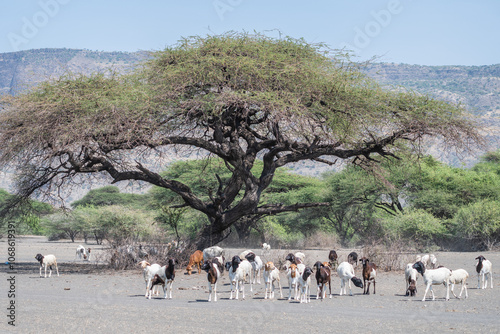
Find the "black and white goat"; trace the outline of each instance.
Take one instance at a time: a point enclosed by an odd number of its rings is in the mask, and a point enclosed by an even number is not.
[[[47,278],[47,267],[49,267],[49,278],[50,278],[52,270],[52,265],[55,265],[57,276],[59,276],[56,258],[53,254],[43,256],[43,255],[39,253],[35,257],[35,259],[39,262],[40,266],[40,277],[42,277],[41,270],[42,272],[42,266],[45,270],[45,276],[43,277]]]
[[[491,288],[493,288],[492,275],[492,263],[483,256],[481,255],[475,259],[479,261],[476,265],[476,271],[478,274],[478,289],[484,289],[487,287],[488,279],[490,280]],[[482,286],[480,286],[480,282],[482,279]]]
[[[173,282],[175,278],[175,264],[178,264],[178,261],[175,259],[169,259],[167,265],[161,267],[158,271],[154,276],[152,280],[148,298],[151,299],[151,292],[155,285],[162,285],[164,293],[164,298],[166,299],[168,294],[168,299],[172,299],[172,290]]]
[[[416,282],[418,277],[418,273],[416,269],[413,268],[413,263],[408,263],[405,270],[406,294],[405,292],[406,297],[407,296],[416,296],[417,290],[416,286]]]
[[[352,253],[348,254],[347,261],[349,263],[353,265],[353,266],[357,266],[358,258],[358,254],[355,252],[350,252]]]
[[[413,268],[415,269],[422,275],[426,289],[422,301],[425,301],[425,298],[428,291],[431,290],[432,300],[435,300],[435,296],[431,285],[439,285],[444,284],[446,287],[446,300],[449,300],[449,286],[450,282],[451,270],[444,267],[433,269],[426,270],[425,265],[421,261],[414,263]]]
[[[242,290],[242,298],[245,299],[244,288],[244,282],[247,276],[251,274],[252,267],[249,261],[246,260],[242,261],[239,256],[235,256],[232,258],[231,265],[229,271],[229,277],[231,285],[231,290],[230,299],[233,299],[233,293],[236,289],[236,299],[240,298],[239,297],[239,291]],[[250,291],[252,291],[252,283],[250,279]]]
[[[261,271],[264,265],[263,262],[260,257],[255,254],[254,252],[249,252],[245,257],[245,259],[249,261],[252,266],[251,276],[250,279],[252,282],[252,284],[257,284],[255,283],[261,284],[261,278],[260,280]]]
[[[300,296],[299,297],[300,303],[309,303],[310,301],[310,284],[312,272],[312,270],[310,267],[306,267],[303,272],[299,277],[298,281],[299,285]]]
[[[346,283],[348,284],[350,291],[350,295],[352,296],[351,282],[353,282],[356,287],[363,288],[363,284],[362,280],[356,277],[354,271],[353,265],[348,262],[343,262],[338,266],[337,271],[338,275],[341,281],[340,295],[347,294],[346,289]]]

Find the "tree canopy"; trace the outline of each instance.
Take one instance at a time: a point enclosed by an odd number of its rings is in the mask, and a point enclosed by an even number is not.
[[[377,163],[381,157],[395,157],[405,143],[419,144],[427,137],[437,138],[454,147],[463,148],[481,141],[477,125],[461,107],[412,92],[385,90],[363,74],[345,55],[334,53],[323,45],[316,45],[290,38],[273,39],[265,36],[245,33],[228,33],[223,35],[187,38],[172,47],[153,53],[151,58],[132,74],[64,77],[40,85],[32,91],[13,97],[3,98],[0,116],[0,168],[15,168],[18,174],[17,193],[25,197],[39,191],[49,192],[79,181],[78,175],[99,174],[113,183],[124,181],[142,181],[171,190],[180,196],[184,204],[205,214],[209,222],[200,232],[198,248],[223,240],[232,224],[243,217],[288,211],[321,203],[299,203],[289,206],[278,203],[259,205],[261,194],[270,184],[278,168],[303,160],[312,160],[332,164],[335,159],[350,159],[358,163]],[[161,176],[158,171],[170,147],[178,150],[185,148],[221,158],[231,175],[225,182],[220,181],[207,200],[198,196],[184,183]],[[258,158],[263,161],[263,169],[257,173],[251,170]]]

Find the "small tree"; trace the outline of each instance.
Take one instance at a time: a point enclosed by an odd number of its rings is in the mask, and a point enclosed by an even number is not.
[[[173,229],[176,235],[177,245],[180,245],[181,237],[179,233],[179,225],[187,209],[188,208],[172,208],[168,206],[160,206],[160,214],[154,219],[159,223],[164,225],[169,228]]]
[[[71,213],[60,212],[51,215],[47,217],[43,220],[43,224],[49,236],[57,236],[62,234],[73,242],[75,242],[75,238],[81,233],[82,229],[77,220]]]

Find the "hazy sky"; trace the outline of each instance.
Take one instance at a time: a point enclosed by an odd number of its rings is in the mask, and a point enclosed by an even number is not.
[[[280,1],[240,0],[171,1],[93,0],[0,0],[0,52],[10,52],[29,49],[48,48],[72,48],[109,51],[159,50],[175,44],[180,38],[195,35],[220,34],[231,30],[264,33],[278,38],[280,34],[303,39],[312,43],[325,43],[333,48],[347,48],[353,50],[361,60],[379,55],[381,61],[425,65],[486,65],[500,63],[500,0],[354,0],[304,1],[292,0]]]

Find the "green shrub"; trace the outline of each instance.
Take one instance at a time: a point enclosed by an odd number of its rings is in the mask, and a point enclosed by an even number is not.
[[[412,211],[408,211],[403,214],[391,217],[385,219],[385,226],[387,230],[387,235],[394,240],[400,239],[404,239],[416,245],[427,249],[439,243],[443,240],[447,233],[446,227],[440,219],[436,218],[431,214],[423,210],[414,210]]]
[[[488,250],[494,247],[500,240],[500,201],[488,200],[484,200],[482,201],[476,202],[460,209],[455,216],[453,220],[453,231],[455,235],[464,239],[472,249],[484,249]]]

